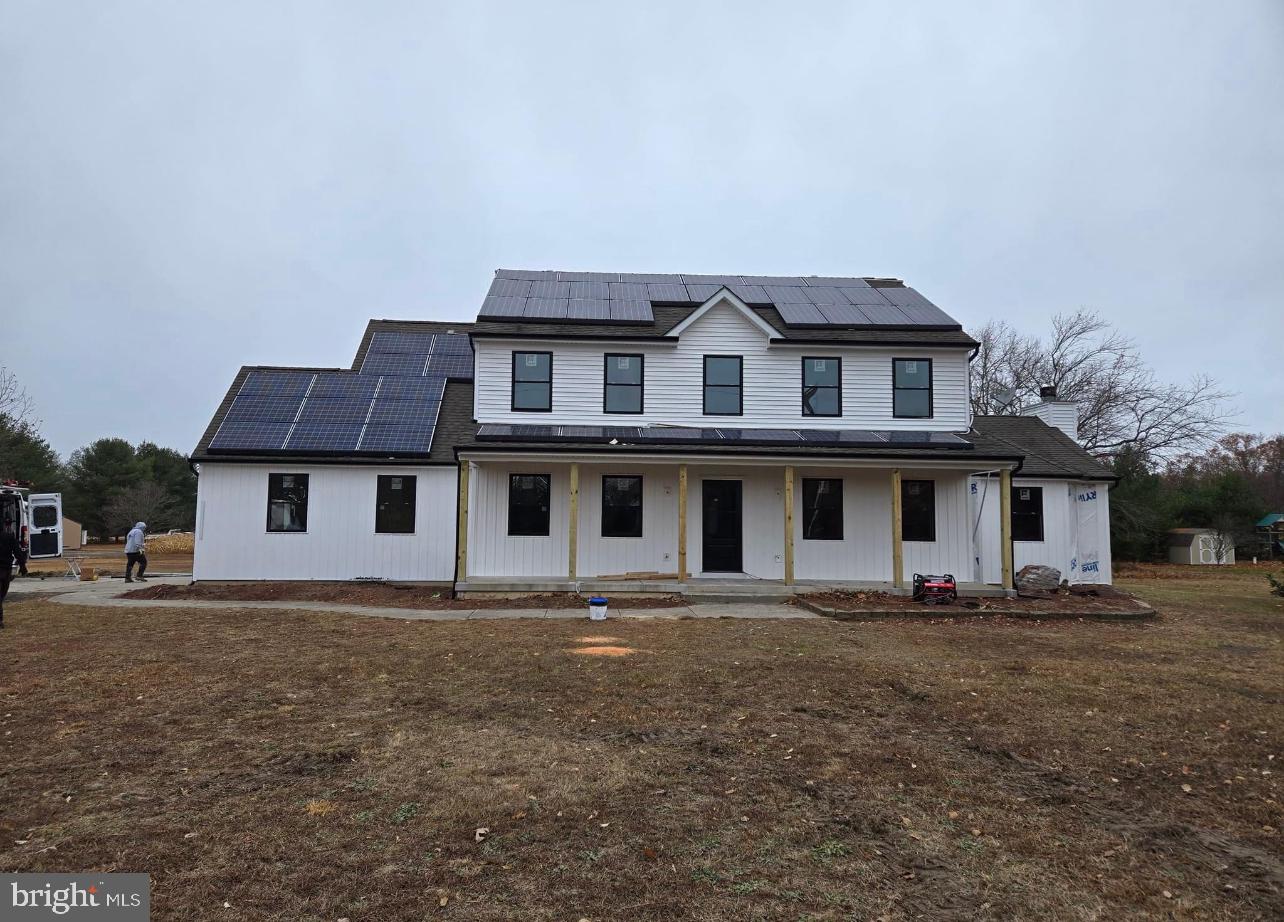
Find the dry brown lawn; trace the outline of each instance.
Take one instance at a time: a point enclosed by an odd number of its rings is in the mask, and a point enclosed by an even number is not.
[[[0,869],[150,871],[155,919],[383,920],[1066,919],[1174,918],[1265,919],[1284,917],[1279,770],[1284,696],[1284,604],[1267,596],[1261,574],[1223,571],[1199,580],[1130,579],[1125,585],[1160,608],[1157,621],[1139,624],[976,620],[954,623],[698,620],[407,622],[303,612],[68,608],[37,599],[10,606],[0,644]]]

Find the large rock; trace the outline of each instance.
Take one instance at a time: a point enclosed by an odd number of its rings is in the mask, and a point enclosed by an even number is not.
[[[1054,592],[1059,588],[1061,581],[1061,572],[1056,568],[1048,566],[1031,564],[1023,567],[1015,577],[1015,584],[1019,593],[1034,592],[1040,592],[1049,593]]]

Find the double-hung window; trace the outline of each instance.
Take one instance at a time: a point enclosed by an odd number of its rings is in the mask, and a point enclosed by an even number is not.
[[[379,534],[414,534],[415,528],[416,492],[417,480],[416,476],[395,475],[377,475],[375,532]]]
[[[604,413],[638,414],[643,412],[643,393],[644,357],[640,354],[606,354],[604,358]]]
[[[1043,517],[1043,492],[1041,487],[1019,487],[1013,486],[1011,496],[1011,536],[1013,541],[1025,541],[1040,542],[1044,540]]]
[[[512,357],[512,392],[511,407],[512,411],[551,412],[552,352],[522,352],[514,351]]]
[[[705,355],[704,360],[703,389],[703,415],[727,415],[736,416],[743,415],[743,360],[741,356]]]
[[[803,478],[802,483],[803,509],[802,538],[810,540],[843,540],[843,479],[815,479]]]
[[[932,361],[928,359],[893,359],[893,417],[898,418],[931,418],[933,414],[932,385]]]
[[[935,514],[934,481],[928,480],[903,480],[902,485],[902,540],[908,541],[932,542],[936,540],[935,529],[936,523]]]
[[[836,357],[803,357],[802,362],[802,412],[804,416],[841,416],[841,359]]]
[[[510,474],[508,505],[508,536],[548,536],[550,517],[550,476],[546,474]]]
[[[269,473],[268,481],[267,532],[307,532],[308,486],[309,474],[302,474]]]
[[[602,508],[601,537],[628,538],[641,538],[643,534],[643,511],[642,488],[643,478],[639,476],[611,476],[602,477]]]

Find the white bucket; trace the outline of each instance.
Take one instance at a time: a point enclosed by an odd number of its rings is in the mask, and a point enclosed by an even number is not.
[[[589,619],[595,621],[601,621],[607,619],[608,599],[601,597],[594,597],[589,600]]]

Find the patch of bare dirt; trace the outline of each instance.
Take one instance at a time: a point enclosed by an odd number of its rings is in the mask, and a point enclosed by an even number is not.
[[[122,598],[153,600],[280,601],[307,601],[378,607],[393,607],[426,610],[510,609],[523,608],[587,609],[588,599],[572,593],[544,593],[511,598],[478,598],[452,599],[449,590],[434,587],[357,582],[340,583],[320,582],[259,582],[255,583],[221,584],[197,583],[186,585],[159,584],[123,593]],[[675,596],[611,597],[610,606],[616,609],[657,609],[684,606],[686,602]]]
[[[799,598],[815,604],[845,612],[903,612],[907,617],[942,618],[961,615],[982,615],[1005,614],[1030,617],[1062,617],[1089,616],[1101,613],[1146,613],[1149,608],[1130,594],[1109,586],[1100,586],[1087,589],[1059,590],[1047,598],[982,598],[962,597],[949,603],[927,603],[882,592],[838,590],[805,594]]]

